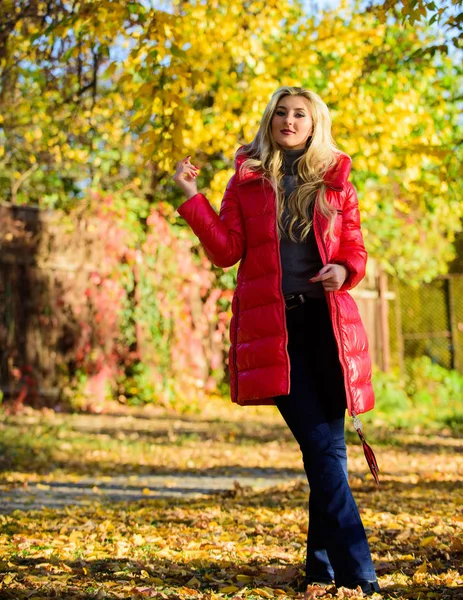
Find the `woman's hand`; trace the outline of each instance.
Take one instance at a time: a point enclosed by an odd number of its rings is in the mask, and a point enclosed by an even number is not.
[[[316,282],[321,281],[326,292],[327,291],[338,291],[348,276],[348,269],[342,265],[338,264],[326,264],[319,272],[316,276],[308,280],[311,282]]]
[[[196,178],[199,172],[199,169],[190,163],[191,154],[183,160],[176,164],[176,172],[173,177],[173,179],[178,186],[184,191],[188,198],[192,197],[198,193],[197,188]]]

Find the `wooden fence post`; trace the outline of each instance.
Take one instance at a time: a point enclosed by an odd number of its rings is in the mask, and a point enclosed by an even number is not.
[[[450,334],[450,350],[451,368],[459,370],[457,347],[457,337],[456,333],[457,327],[455,316],[455,302],[453,290],[454,289],[452,277],[448,275],[446,279],[446,284],[445,288],[446,294],[446,301],[448,316],[448,322]]]
[[[382,267],[379,267],[378,272],[378,285],[379,307],[380,327],[381,349],[381,367],[384,372],[389,372],[390,368],[390,336],[388,318],[389,307],[388,306],[387,291],[388,293],[387,275]]]
[[[397,278],[394,279],[395,303],[395,320],[396,326],[397,348],[399,368],[401,374],[404,375],[405,364],[404,361],[404,342],[402,328],[402,319],[401,302],[400,295],[399,282]]]

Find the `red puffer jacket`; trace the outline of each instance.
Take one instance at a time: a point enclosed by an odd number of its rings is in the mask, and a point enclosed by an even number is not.
[[[203,194],[198,193],[183,203],[178,210],[198,237],[211,261],[219,267],[229,267],[241,260],[237,277],[237,284],[232,303],[229,361],[232,400],[240,405],[273,404],[273,396],[288,394],[290,384],[284,297],[282,293],[279,241],[277,232],[276,201],[273,189],[258,173],[248,173],[243,177],[239,177],[239,167],[245,159],[245,155],[238,155],[235,161],[235,173],[228,183],[218,216]],[[323,264],[334,263],[344,264],[350,273],[342,286],[337,292],[325,292],[344,376],[349,415],[362,413],[374,408],[374,396],[371,383],[371,365],[366,334],[355,301],[347,291],[357,285],[364,276],[367,256],[360,227],[360,219],[356,191],[348,180],[352,161],[346,154],[340,154],[337,165],[326,174],[327,200],[337,211],[333,240],[323,235],[328,226],[328,221],[315,207],[313,223],[316,240]]]

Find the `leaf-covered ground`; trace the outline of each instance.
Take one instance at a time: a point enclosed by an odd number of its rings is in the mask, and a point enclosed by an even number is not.
[[[166,599],[261,598],[302,598],[303,565],[307,527],[307,491],[298,448],[273,407],[241,408],[219,404],[200,416],[180,416],[158,411],[113,415],[61,415],[31,412],[1,419],[0,428],[0,483],[4,486],[3,509],[8,502],[8,489],[22,487],[25,494],[32,483],[46,486],[54,482],[73,482],[90,475],[103,481],[110,475],[142,476],[155,473],[214,476],[225,474],[238,477],[265,468],[271,485],[273,476],[284,473],[290,481],[261,491],[236,485],[233,490],[200,498],[156,499],[148,490],[145,498],[137,502],[107,503],[96,500],[85,506],[70,506],[57,510],[17,511],[0,516],[0,598],[137,598],[150,597]],[[379,432],[370,424],[367,434],[376,451],[381,470],[381,487],[378,491],[367,472],[360,446],[348,426],[350,481],[365,523],[384,598],[463,598],[463,497],[461,479],[463,468],[463,440],[448,430],[437,432]],[[329,587],[323,598],[361,597],[359,593]]]

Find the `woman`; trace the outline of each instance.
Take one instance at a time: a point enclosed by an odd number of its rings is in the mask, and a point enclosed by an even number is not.
[[[178,209],[200,240],[211,261],[218,266],[228,267],[241,260],[232,305],[229,363],[232,401],[242,405],[275,403],[300,446],[310,487],[306,572],[307,591],[315,592],[335,580],[335,585],[361,589],[368,595],[379,590],[364,529],[348,483],[344,424],[345,408],[352,417],[371,409],[374,404],[367,339],[355,302],[348,293],[364,276],[367,257],[362,237],[356,192],[348,179],[351,161],[348,156],[338,151],[331,137],[331,120],[328,109],[317,94],[300,87],[282,87],[275,91],[266,108],[255,139],[238,149],[235,158],[235,173],[229,181],[218,215],[195,184],[199,169],[192,165],[189,157],[179,162],[173,179],[186,194],[187,200]]]

